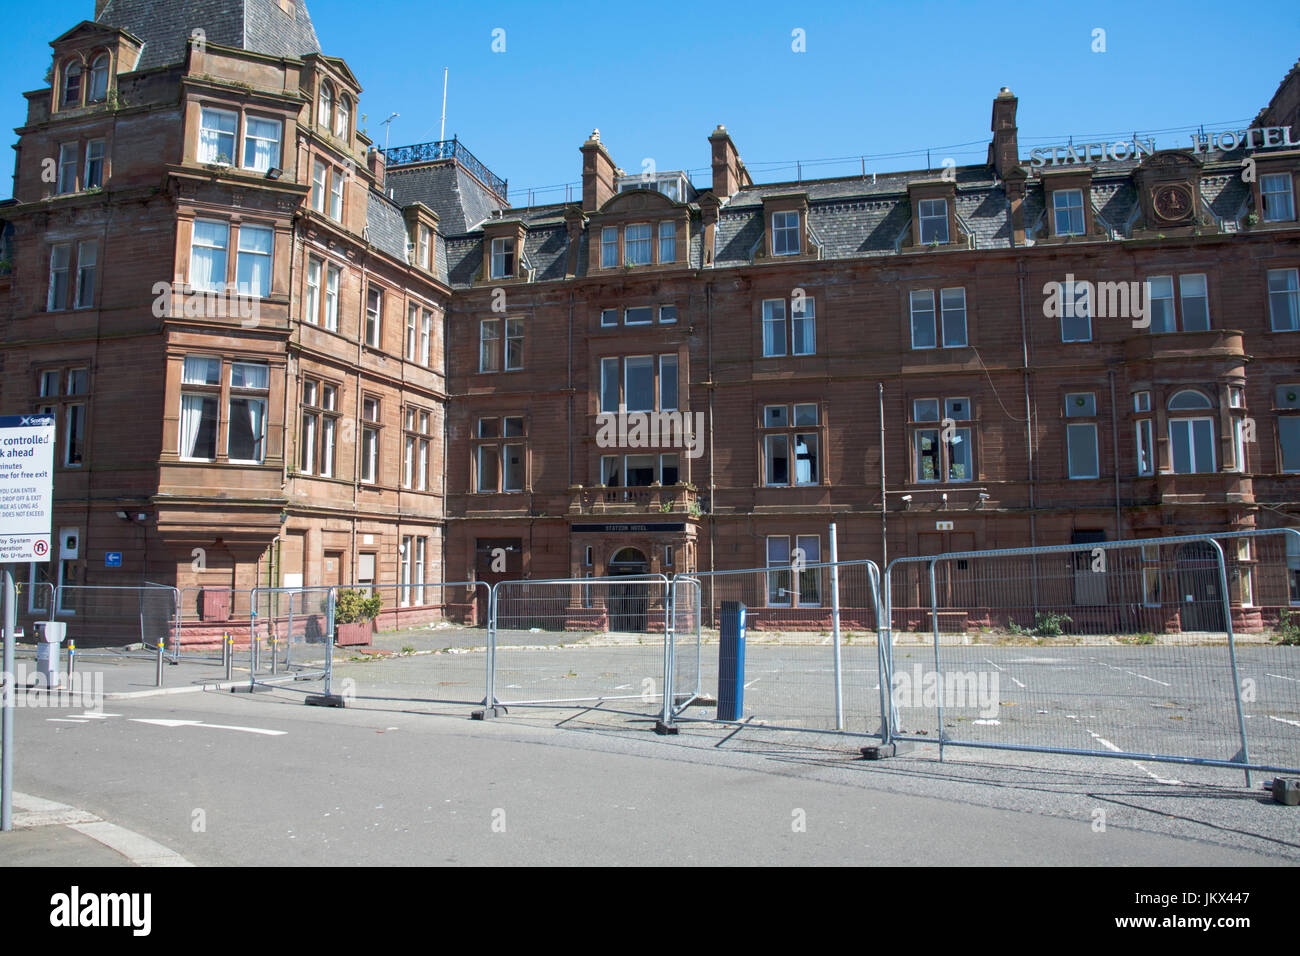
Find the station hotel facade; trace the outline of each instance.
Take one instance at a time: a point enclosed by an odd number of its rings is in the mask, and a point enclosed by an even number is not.
[[[323,53],[304,5],[290,0],[236,0],[218,20],[204,2],[96,0],[94,15],[53,40],[48,83],[26,96],[0,262],[0,414],[47,412],[57,417],[55,560],[23,570],[22,580],[215,588],[544,578],[751,568],[828,559],[828,525],[836,523],[841,560],[1300,525],[1300,222],[1300,69],[1293,68],[1245,132],[1156,149],[1147,141],[1022,151],[1011,90],[993,95],[987,162],[951,168],[755,184],[723,125],[707,133],[712,182],[697,185],[684,173],[625,174],[596,130],[580,143],[582,194],[563,204],[511,206],[504,184],[458,140],[379,150],[358,127],[361,85],[343,60]],[[1149,305],[1136,320],[1101,289],[1080,296],[1070,283],[1120,283]],[[634,415],[691,428],[641,440]],[[613,443],[601,429],[622,409],[635,427]],[[1298,554],[1291,555],[1291,603],[1300,603]],[[819,604],[795,589],[768,601]]]

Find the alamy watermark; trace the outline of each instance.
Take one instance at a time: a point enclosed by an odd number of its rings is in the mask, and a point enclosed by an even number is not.
[[[1128,281],[1093,282],[1088,280],[1077,280],[1072,273],[1067,273],[1063,282],[1046,282],[1042,290],[1045,297],[1043,308],[1044,315],[1049,318],[1122,318],[1131,320],[1133,329],[1145,329],[1151,326],[1150,291],[1148,282]]]
[[[927,671],[919,664],[914,664],[910,672],[904,670],[892,676],[891,698],[895,707],[933,709],[940,706],[954,710],[977,710],[981,719],[994,719],[999,714],[999,673],[985,671],[947,672]]]
[[[703,412],[673,411],[627,411],[626,406],[620,404],[618,412],[601,412],[597,417],[596,444],[601,448],[675,448],[684,450],[687,457],[694,459],[703,455],[702,437],[704,429]]]
[[[18,663],[13,673],[6,672],[0,673],[3,683],[3,690],[0,695],[7,705],[11,696],[14,706],[32,708],[80,708],[91,711],[102,711],[104,698],[104,675],[102,671],[75,671],[70,675],[59,675],[59,686],[50,688],[44,684],[45,676],[38,670],[30,670],[25,663]],[[24,693],[30,690],[37,690],[41,693]]]

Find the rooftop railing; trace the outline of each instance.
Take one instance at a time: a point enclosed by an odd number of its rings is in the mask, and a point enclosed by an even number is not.
[[[452,139],[395,147],[384,150],[386,165],[392,167],[450,159],[454,159],[467,171],[495,192],[504,200],[507,196],[507,181],[493,173],[454,137]]]

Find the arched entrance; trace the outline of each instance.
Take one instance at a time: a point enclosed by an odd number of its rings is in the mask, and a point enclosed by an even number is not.
[[[1227,630],[1224,617],[1217,555],[1213,547],[1205,542],[1192,542],[1179,548],[1176,559],[1176,570],[1179,589],[1178,595],[1181,615],[1181,630],[1186,631],[1221,632]]]
[[[608,618],[610,630],[637,633],[645,632],[646,628],[648,597],[648,583],[629,582],[625,584],[611,584],[609,590]],[[649,565],[645,555],[637,549],[628,547],[617,551],[609,562],[607,572],[610,577],[623,577],[648,574]]]

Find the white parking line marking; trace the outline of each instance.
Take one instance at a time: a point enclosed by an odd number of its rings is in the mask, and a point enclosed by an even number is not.
[[[47,718],[47,722],[63,722],[79,724],[87,723],[88,721],[80,719],[70,718]]]
[[[1008,674],[1008,678],[1019,687],[1022,689],[1027,689],[1026,685]],[[986,662],[995,668],[1000,672],[1004,672],[1004,669],[991,660],[986,658]]]
[[[1173,779],[1163,778],[1147,768],[1140,762],[1133,760],[1131,762],[1146,774],[1158,782],[1167,785],[1180,785],[1180,781]],[[1105,747],[1115,752],[1122,752],[1120,748],[1104,738],[1090,730],[1086,731],[1095,739]]]
[[[1266,672],[1266,676],[1268,676],[1280,679],[1296,682],[1300,682],[1300,679],[1289,677],[1283,675],[1279,675]]]
[[[1270,719],[1288,724],[1293,726],[1300,727],[1300,721],[1286,719],[1272,715],[1268,715]]]
[[[1118,670],[1136,677],[1156,683],[1166,687],[1172,686],[1171,684],[1122,668],[1107,664],[1103,662],[1099,662],[1106,667],[1114,670]]]
[[[82,718],[93,719],[105,719],[122,716],[119,714],[114,714],[103,712],[86,711],[77,716]]]

